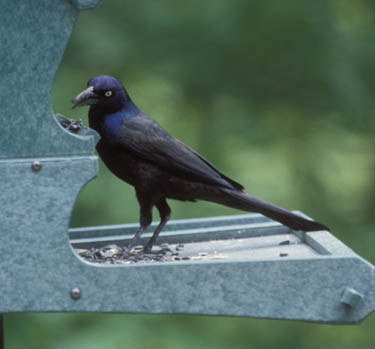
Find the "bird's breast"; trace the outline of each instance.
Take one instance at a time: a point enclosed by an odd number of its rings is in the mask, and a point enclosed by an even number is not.
[[[113,114],[107,115],[104,117],[102,126],[104,134],[106,134],[112,136],[116,136],[120,131],[122,125],[124,121],[125,117],[118,112]]]

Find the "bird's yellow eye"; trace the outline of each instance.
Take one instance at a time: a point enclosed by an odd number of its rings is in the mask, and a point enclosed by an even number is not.
[[[110,97],[112,95],[112,91],[110,90],[109,90],[105,92],[105,96],[108,97]]]

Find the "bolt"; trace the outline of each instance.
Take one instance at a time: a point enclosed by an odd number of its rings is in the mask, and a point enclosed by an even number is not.
[[[342,296],[341,298],[341,302],[351,307],[354,307],[359,304],[359,303],[364,296],[353,288],[347,287],[344,291]]]
[[[75,287],[76,288],[72,288],[70,294],[72,299],[75,300],[79,300],[81,296],[81,292],[79,288]]]
[[[33,171],[36,172],[40,171],[42,166],[41,162],[37,160],[38,161],[34,161],[32,164],[32,166],[31,166]]]

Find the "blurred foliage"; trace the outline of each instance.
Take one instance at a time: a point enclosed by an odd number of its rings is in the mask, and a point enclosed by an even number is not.
[[[89,77],[102,74],[114,75],[123,81],[136,104],[160,123],[171,133],[201,153],[225,173],[242,183],[248,192],[290,209],[299,209],[332,228],[334,234],[361,255],[373,262],[375,241],[374,174],[375,58],[373,4],[371,0],[261,1],[235,0],[177,1],[167,0],[148,2],[132,0],[105,0],[97,10],[81,13],[52,91],[53,106],[56,112],[87,122],[87,109],[71,110],[70,100],[85,87]],[[8,348],[184,348],[315,348],[323,345],[329,348],[373,348],[373,332],[375,320],[373,315],[360,326],[348,327],[264,320],[178,316],[112,315],[11,315],[6,318]],[[72,219],[72,226],[124,223],[138,221],[138,206],[132,188],[116,179],[102,164],[99,177],[84,188],[78,200]],[[186,203],[172,202],[173,219],[239,213],[234,210],[209,203]]]

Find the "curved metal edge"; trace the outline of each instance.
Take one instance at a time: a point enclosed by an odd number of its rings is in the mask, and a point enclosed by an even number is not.
[[[87,155],[91,155],[94,150],[96,145],[100,139],[99,135],[96,131],[89,128],[83,126],[84,131],[79,134],[75,134],[69,131],[62,126],[57,119],[57,116],[64,117],[60,114],[56,114],[56,117],[53,118],[55,122],[58,126],[64,133],[60,137],[66,138],[67,142],[69,142],[71,147],[75,150],[74,156]],[[73,155],[68,151],[66,154],[67,155]],[[58,154],[61,155],[65,155],[65,154]],[[51,154],[52,156],[55,154]]]
[[[58,0],[37,0],[22,2],[22,7],[16,2],[4,2],[0,17],[0,34],[6,40],[0,40],[0,58],[2,66],[0,70],[1,115],[7,121],[5,127],[0,130],[0,158],[28,158],[40,156],[59,156],[83,154],[88,155],[92,153],[94,146],[89,147],[86,142],[62,131],[56,124],[51,106],[50,95],[55,75],[57,71],[72,32],[78,13],[71,2]],[[90,1],[82,1],[80,6],[89,6]]]
[[[21,311],[31,311],[30,307],[56,306],[55,297],[61,297],[61,281],[70,277],[74,263],[81,264],[71,251],[68,232],[69,223],[76,199],[82,187],[98,174],[98,160],[96,156],[77,157],[18,159],[0,161],[0,176],[2,180],[0,184],[0,205],[2,209],[0,213],[0,224],[1,228],[0,245],[0,313],[13,311],[17,309]],[[32,165],[38,162],[38,166]]]

